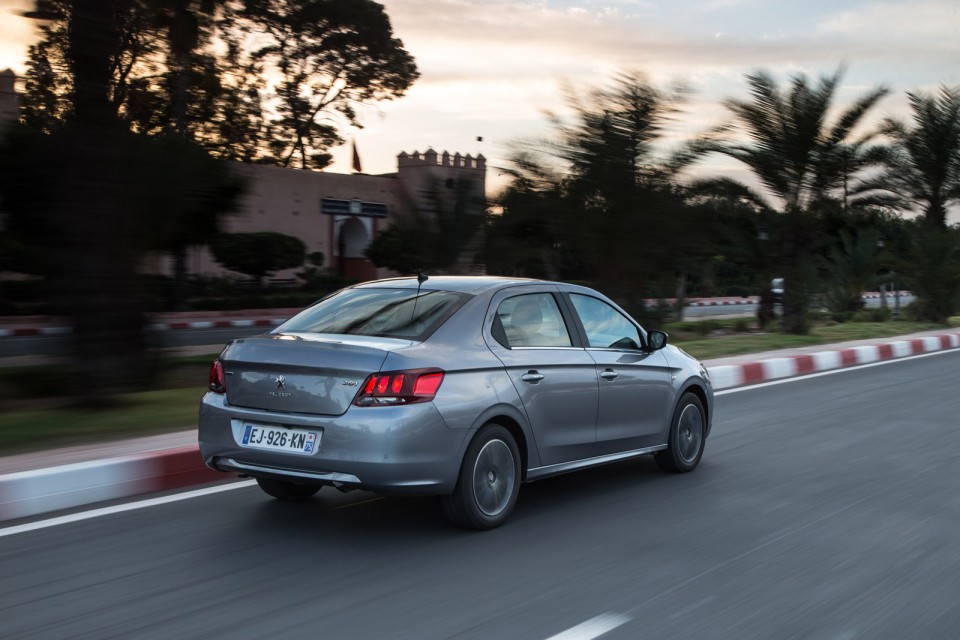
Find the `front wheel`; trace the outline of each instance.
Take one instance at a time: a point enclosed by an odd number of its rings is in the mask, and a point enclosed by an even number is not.
[[[483,530],[493,528],[504,522],[512,511],[517,501],[521,476],[520,453],[514,438],[506,428],[495,424],[488,424],[480,430],[468,449],[463,461],[454,493],[441,499],[447,517],[454,523],[464,527]]]
[[[304,501],[315,495],[320,489],[322,485],[312,484],[301,484],[268,478],[257,478],[256,480],[260,488],[269,495],[280,500],[293,502]]]
[[[681,398],[674,415],[669,435],[667,449],[656,453],[655,460],[663,470],[680,473],[692,471],[698,464],[703,454],[706,434],[706,415],[700,398],[695,393],[687,393]]]

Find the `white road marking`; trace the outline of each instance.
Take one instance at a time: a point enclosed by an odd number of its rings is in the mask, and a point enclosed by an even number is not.
[[[766,387],[784,384],[801,380],[848,372],[853,370],[869,368],[902,362],[910,360],[941,355],[948,353],[956,353],[956,351],[948,349],[886,360],[824,371],[748,385],[734,388],[715,391],[714,395],[719,396]]]
[[[106,507],[96,509],[0,529],[0,537],[52,527],[113,514],[136,510],[203,496],[210,495],[251,486],[255,484],[254,480],[245,481],[226,484],[160,497]]]
[[[607,612],[551,637],[546,640],[592,640],[622,625],[631,620],[631,618],[627,616],[610,612]]]

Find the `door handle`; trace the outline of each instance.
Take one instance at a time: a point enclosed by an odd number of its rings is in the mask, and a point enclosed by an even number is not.
[[[531,370],[521,376],[521,380],[535,384],[541,381],[544,377],[544,375],[535,370]]]
[[[608,380],[613,380],[617,378],[620,374],[612,369],[606,369],[600,373],[601,377]]]

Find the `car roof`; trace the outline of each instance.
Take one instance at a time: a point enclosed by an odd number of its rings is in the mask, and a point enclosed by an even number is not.
[[[430,276],[422,285],[422,289],[429,290],[449,291],[476,294],[489,289],[512,285],[546,283],[547,281],[533,279],[490,276]],[[417,277],[401,277],[372,281],[359,284],[353,288],[393,288],[416,289],[418,285]]]

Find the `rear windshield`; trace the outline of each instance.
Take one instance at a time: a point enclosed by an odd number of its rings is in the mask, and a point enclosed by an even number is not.
[[[418,294],[415,289],[379,288],[358,288],[341,290],[300,313],[276,329],[275,333],[320,333],[358,335],[397,338],[421,341],[427,337],[472,296],[457,292],[421,290]]]

